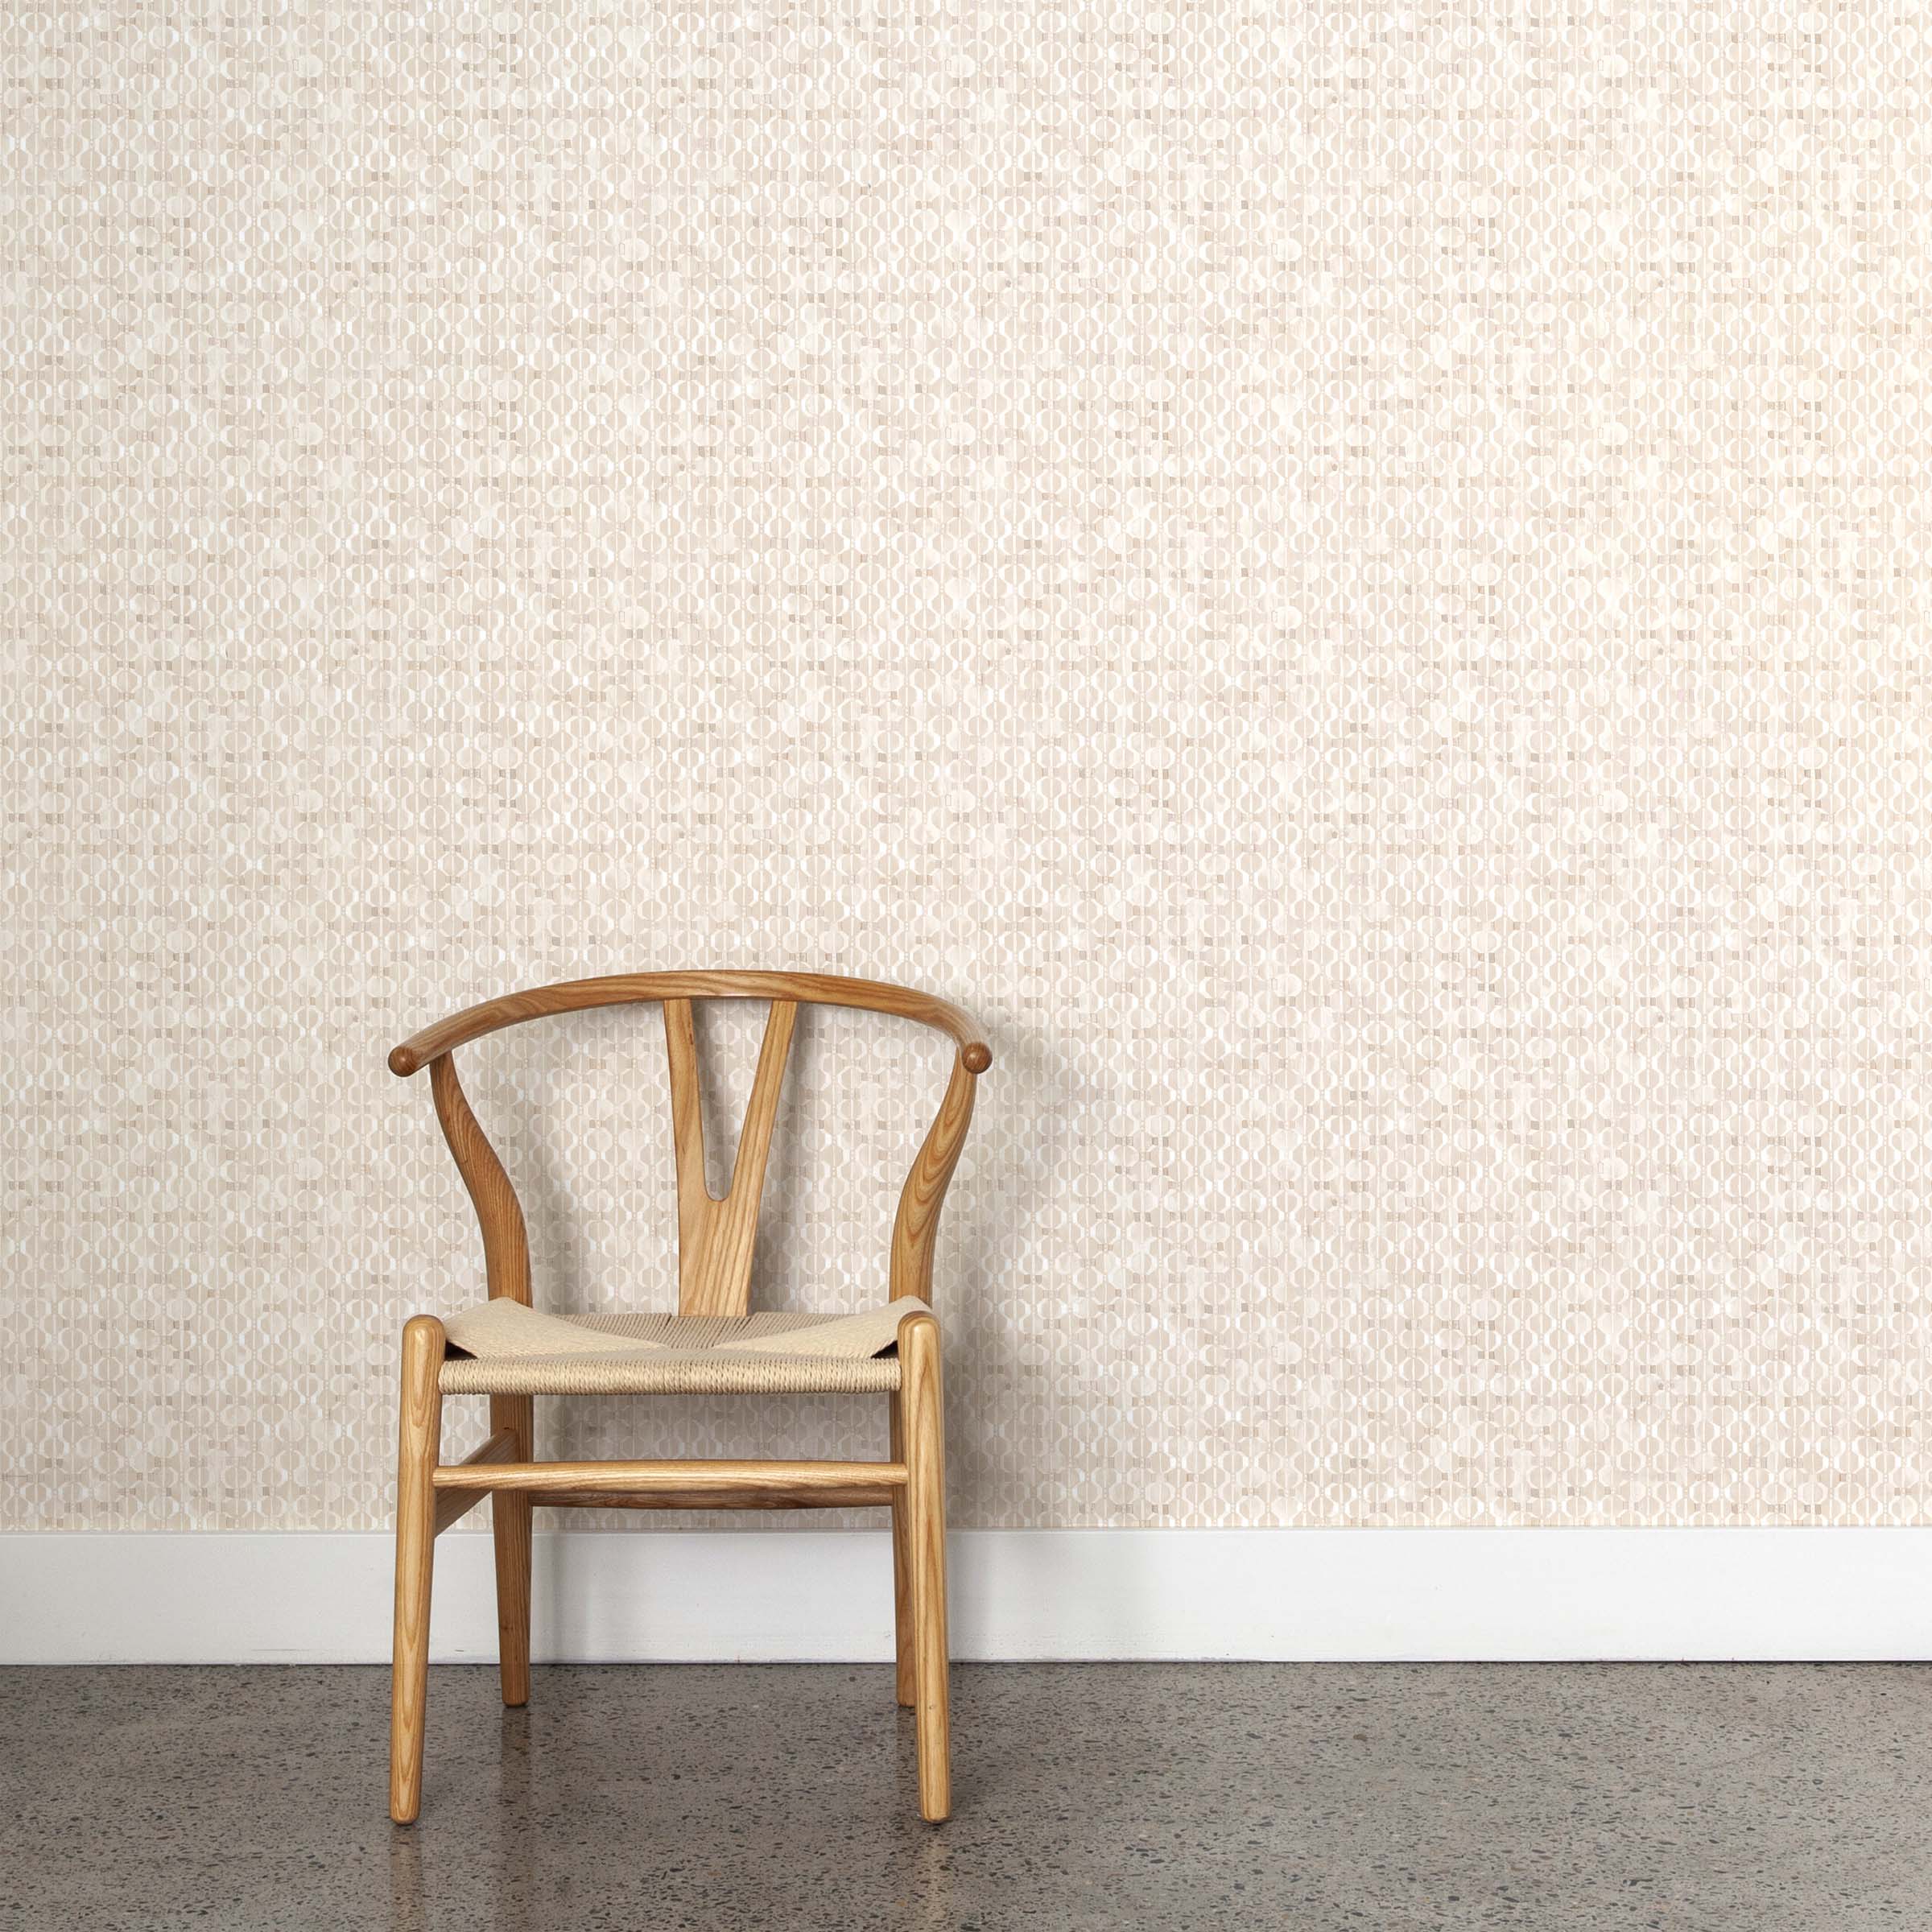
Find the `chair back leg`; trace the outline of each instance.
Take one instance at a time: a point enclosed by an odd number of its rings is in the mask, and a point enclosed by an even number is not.
[[[530,1496],[506,1492],[496,1494],[492,1502],[502,1697],[506,1707],[526,1704],[530,1693],[530,1645],[533,1501]],[[489,1401],[492,1435],[507,1430],[516,1438],[513,1460],[528,1463],[533,1457],[534,1398],[528,1396],[495,1396]]]
[[[444,1325],[434,1317],[416,1316],[406,1323],[402,1338],[392,1678],[390,1815],[399,1824],[415,1821],[420,1806],[436,1501],[433,1479],[440,1454],[441,1399],[438,1381],[445,1348]]]
[[[939,1325],[929,1315],[908,1317],[898,1329],[906,1481],[904,1491],[910,1590],[920,1814],[935,1823],[949,1817],[951,1807],[943,1406]]]
[[[916,1699],[915,1658],[913,1637],[910,1516],[904,1488],[895,1489],[890,1510],[894,1579],[896,1676],[895,1692],[898,1705],[910,1709],[914,1707]],[[890,1460],[898,1464],[905,1462],[905,1431],[901,1397],[897,1391],[888,1397]]]

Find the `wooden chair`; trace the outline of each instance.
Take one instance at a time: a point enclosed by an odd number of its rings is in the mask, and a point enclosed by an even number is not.
[[[392,1700],[390,1815],[399,1823],[415,1820],[420,1802],[434,1538],[489,1494],[496,1497],[493,1525],[502,1701],[513,1707],[528,1700],[532,1505],[655,1509],[890,1507],[893,1534],[898,1702],[915,1711],[920,1814],[936,1823],[951,1810],[939,1327],[927,1305],[939,1212],[971,1119],[976,1076],[990,1066],[991,1050],[975,1022],[948,1002],[886,984],[819,975],[723,972],[640,974],[576,981],[510,994],[469,1009],[415,1035],[388,1056],[398,1075],[428,1067],[438,1117],[481,1223],[491,1311],[501,1325],[539,1322],[496,1304],[532,1302],[526,1225],[511,1183],[467,1104],[451,1057],[456,1047],[509,1026],[541,1017],[622,1003],[662,1003],[669,1059],[679,1216],[679,1316],[634,1319],[643,1356],[490,1358],[452,1349],[443,1320],[418,1315],[402,1334]],[[815,1318],[749,1315],[749,1286],[764,1172],[799,1002],[865,1009],[913,1019],[948,1034],[958,1049],[942,1103],[903,1187],[891,1235],[889,1298],[913,1305],[879,1336],[896,1356],[764,1356],[760,1339],[791,1335]],[[543,1463],[533,1460],[534,1390],[576,1385],[620,1391],[869,1389],[888,1394],[890,1453],[879,1463],[706,1460]],[[692,1001],[714,999],[767,1000],[770,1008],[728,1192],[715,1198],[708,1188]],[[441,1460],[440,1407],[447,1393],[488,1393],[490,1436],[462,1461]],[[584,1324],[584,1348],[621,1350],[609,1321]],[[738,1335],[722,1352],[710,1352],[721,1332]]]

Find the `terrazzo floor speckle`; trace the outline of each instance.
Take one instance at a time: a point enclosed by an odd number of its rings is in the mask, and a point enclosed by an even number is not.
[[[1932,1670],[1899,1666],[964,1666],[955,1669],[956,1818],[935,1829],[915,1817],[911,1728],[881,1667],[544,1667],[526,1711],[502,1711],[489,1669],[434,1670],[423,1818],[400,1830],[384,1817],[387,1673],[369,1668],[127,1668],[0,1670],[0,1926],[31,1932],[606,1932],[1131,1927],[1325,1932],[1452,1932],[1496,1926],[1565,1932],[1847,1932],[1932,1925]]]

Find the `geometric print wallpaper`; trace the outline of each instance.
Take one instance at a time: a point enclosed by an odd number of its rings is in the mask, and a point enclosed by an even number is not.
[[[467,1001],[558,976],[690,965],[807,968],[898,979],[962,1001],[996,1042],[940,1247],[956,1521],[969,1525],[1922,1523],[1932,1335],[1932,803],[1927,774],[1932,109],[1926,13],[1901,4],[1160,4],[310,5],[23,3],[0,14],[0,633],[6,637],[0,1517],[10,1528],[377,1527],[389,1518],[398,1327],[481,1292],[477,1236],[422,1082],[387,1074],[390,1045]],[[563,1019],[473,1047],[464,1075],[526,1197],[542,1304],[584,1311],[667,1305],[675,1232],[660,1027],[638,1009]],[[757,1291],[764,1306],[859,1308],[881,1295],[893,1196],[944,1079],[943,1046],[890,1021],[811,1014],[781,1121]],[[546,1451],[873,1451],[878,1404],[553,1403]],[[760,1015],[713,1016],[719,1105],[736,1110]]]

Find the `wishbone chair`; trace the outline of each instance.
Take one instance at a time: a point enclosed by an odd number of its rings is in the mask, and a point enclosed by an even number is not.
[[[920,1814],[937,1823],[951,1810],[939,1327],[928,1305],[937,1224],[991,1050],[976,1023],[948,1001],[884,983],[799,972],[717,972],[617,975],[514,993],[471,1008],[415,1034],[388,1056],[398,1075],[428,1067],[438,1117],[481,1223],[489,1302],[448,1322],[419,1314],[402,1331],[390,1767],[390,1816],[413,1822],[420,1806],[434,1539],[487,1496],[492,1496],[502,1701],[513,1707],[528,1700],[532,1507],[782,1509],[876,1505],[891,1510],[898,1702],[914,1709]],[[679,1216],[679,1314],[597,1318],[541,1316],[533,1309],[526,1225],[512,1183],[464,1099],[452,1050],[504,1027],[542,1017],[631,1002],[662,1004],[669,1060]],[[957,1049],[945,1095],[903,1187],[892,1232],[886,1308],[847,1318],[749,1314],[749,1277],[770,1142],[799,1003],[860,1009],[912,1019],[947,1034]],[[885,1462],[674,1460],[545,1463],[532,1460],[534,1397],[543,1393],[884,1393],[889,1402],[890,1454]],[[770,1007],[728,1192],[714,1197],[708,1187],[692,1002],[728,999],[766,1000]],[[446,1394],[488,1395],[489,1438],[460,1461],[441,1460],[441,1407]]]

